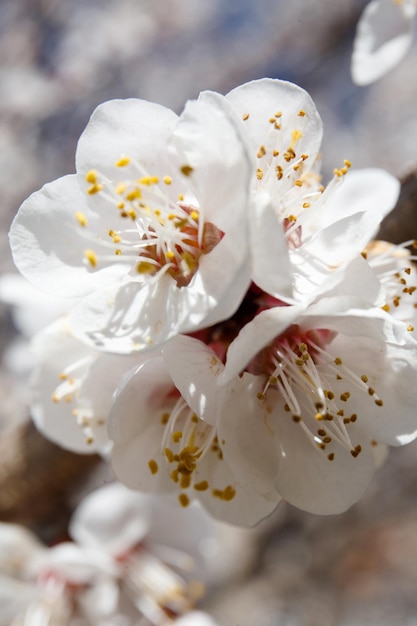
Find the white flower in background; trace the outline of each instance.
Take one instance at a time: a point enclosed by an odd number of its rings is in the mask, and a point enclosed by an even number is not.
[[[399,245],[377,240],[370,243],[365,249],[363,255],[381,282],[383,289],[383,303],[382,308],[398,320],[407,324],[408,331],[416,337],[415,330],[417,326],[417,271],[413,262],[417,259],[416,255],[411,253],[408,247],[416,249],[417,241],[408,241]]]
[[[163,349],[163,356],[150,359],[125,378],[116,395],[109,421],[109,433],[113,442],[112,465],[118,479],[129,487],[140,491],[160,493],[176,493],[181,506],[188,507],[195,498],[216,518],[238,525],[251,526],[274,511],[280,499],[275,491],[261,494],[242,488],[239,474],[231,470],[226,452],[217,433],[217,420],[219,396],[217,381],[223,369],[223,364],[213,351],[203,343],[191,337],[177,336],[169,341]]]
[[[309,306],[275,307],[261,312],[245,326],[229,347],[225,369],[219,380],[224,389],[217,425],[218,436],[231,468],[246,489],[267,493],[274,488],[286,500],[297,507],[318,514],[340,513],[359,499],[372,478],[377,460],[374,453],[381,444],[398,446],[412,441],[417,435],[416,401],[417,345],[406,326],[379,308],[359,308],[351,296],[336,295]]]
[[[30,348],[29,341],[37,333],[61,316],[68,313],[74,303],[71,299],[59,298],[49,294],[42,294],[29,282],[22,276],[18,274],[2,274],[0,278],[0,301],[10,306],[13,322],[21,336],[14,337],[11,343],[7,345],[3,356],[3,360],[8,368],[14,373],[24,377],[28,376],[34,365],[34,356]]]
[[[74,337],[67,319],[62,317],[35,337],[32,345],[35,358],[35,365],[30,382],[29,399],[31,415],[38,429],[47,437],[64,448],[80,453],[105,452],[109,446],[107,431],[107,417],[111,406],[112,396],[124,374],[140,362],[138,355],[133,356],[102,353],[83,343]]]
[[[322,137],[322,121],[309,94],[296,85],[281,80],[263,79],[244,84],[225,96],[237,113],[251,153],[257,162],[252,180],[253,206],[249,216],[252,258],[252,278],[259,287],[280,300],[290,303],[311,299],[341,279],[343,275],[337,271],[347,265],[375,235],[382,218],[394,207],[399,191],[399,182],[385,171],[377,169],[349,171],[350,163],[346,160],[342,167],[335,169],[334,176],[326,188],[321,183],[318,158]],[[200,97],[209,101],[213,94],[206,92]]]
[[[109,604],[104,594],[97,594],[95,605],[91,609],[91,614],[94,618],[93,622],[85,621],[79,601],[89,588],[100,588],[106,581],[115,580],[119,570],[108,556],[99,552],[81,548],[71,543],[64,543],[52,548],[43,547],[30,532],[16,525],[8,524],[0,524],[0,624],[6,626],[23,626],[35,624],[44,625],[50,624],[59,625],[73,624],[73,617],[81,624],[93,623],[104,624],[101,618],[105,616]],[[100,590],[107,589],[107,585]]]
[[[237,308],[249,283],[247,221],[246,217],[251,166],[233,113],[222,98],[213,96],[211,101],[189,102],[180,117],[162,106],[135,99],[110,101],[97,108],[79,141],[76,155],[77,175],[67,176],[48,184],[23,203],[11,227],[10,242],[15,262],[20,271],[39,288],[59,295],[80,297],[80,304],[73,317],[74,328],[83,339],[98,347],[122,353],[145,348],[164,341],[175,333],[190,331],[201,325],[207,316],[211,323],[228,317]]]
[[[212,617],[205,613],[201,611],[192,611],[179,618],[174,622],[176,626],[218,626],[218,623],[214,621]]]
[[[96,491],[85,498],[74,514],[70,524],[70,534],[77,544],[86,548],[101,550],[112,558],[120,569],[121,592],[127,595],[141,613],[153,624],[169,624],[176,616],[188,613],[204,592],[204,581],[206,577],[207,557],[212,555],[214,536],[213,521],[196,502],[186,511],[176,506],[172,498],[140,494],[131,491],[122,485],[114,483]]]
[[[372,0],[365,8],[358,23],[353,48],[351,70],[353,82],[359,85],[367,85],[379,79],[396,66],[410,48],[412,42],[413,30],[417,6],[416,0]]]

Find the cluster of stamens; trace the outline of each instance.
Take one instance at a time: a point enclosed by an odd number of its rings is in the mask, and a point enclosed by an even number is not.
[[[118,261],[135,266],[138,276],[142,277],[169,274],[175,280],[178,287],[188,286],[198,268],[201,255],[209,253],[221,240],[224,233],[213,224],[204,220],[201,209],[192,202],[185,202],[183,193],[174,201],[167,195],[167,190],[172,184],[172,178],[166,174],[161,181],[158,176],[150,176],[137,161],[125,156],[115,163],[116,168],[128,171],[126,178],[116,184],[95,170],[90,170],[85,177],[88,184],[87,194],[100,197],[108,208],[116,211],[115,227],[108,230],[108,239],[99,242],[100,250],[108,248],[109,254],[98,251],[92,247],[86,249],[84,255],[88,267],[95,268],[100,265]],[[87,217],[79,210],[74,216],[89,238]],[[187,164],[180,168],[180,173],[186,177],[191,176],[193,168]]]
[[[394,314],[397,319],[408,322],[414,318],[413,309],[417,309],[417,280],[415,268],[413,264],[417,257],[409,252],[408,248],[417,249],[417,243],[414,239],[400,245],[396,245],[382,241],[374,241],[369,244],[362,255],[376,272],[385,289],[386,301],[382,308],[387,312]],[[410,333],[415,330],[414,325],[409,322],[407,328]]]
[[[367,395],[378,406],[383,407],[383,402],[369,382],[368,376],[364,373],[359,375],[343,364],[342,358],[331,356],[320,344],[325,344],[328,333],[324,331],[302,333],[295,327],[278,339],[268,348],[269,374],[262,391],[257,394],[260,401],[267,400],[269,388],[274,388],[279,392],[284,402],[284,410],[291,415],[293,421],[300,426],[311,443],[326,454],[328,460],[333,461],[335,457],[335,450],[332,444],[338,444],[350,451],[355,459],[362,450],[361,445],[352,443],[348,430],[349,425],[353,424],[359,419],[358,415],[348,410],[352,389],[359,390]],[[346,388],[340,393],[340,381],[346,381]],[[313,422],[317,424],[316,431],[312,426]]]
[[[289,144],[284,150],[280,151],[274,148],[268,148],[267,144],[276,145],[276,133],[281,133],[285,127],[285,115],[281,110],[274,113],[268,118],[269,128],[265,143],[259,146],[257,152],[258,164],[256,174],[258,185],[270,190],[283,221],[288,224],[292,222],[293,228],[305,209],[310,208],[312,204],[319,200],[325,188],[320,184],[321,177],[315,172],[313,167],[306,167],[306,161],[310,158],[308,153],[297,151],[297,145],[303,136],[303,122],[308,120],[308,114],[303,110],[298,111],[299,125],[291,130],[291,140]],[[346,159],[343,166],[334,170],[334,176],[328,187],[336,184],[348,171],[352,164]],[[274,189],[275,181],[280,181],[279,194]],[[286,228],[287,238],[292,235],[291,229]],[[246,113],[243,117],[244,122],[249,119],[250,114]],[[304,191],[300,192],[301,187]]]
[[[166,460],[170,478],[180,490],[178,498],[181,505],[185,507],[189,505],[191,498],[187,490],[192,489],[197,492],[201,492],[211,490],[212,496],[227,502],[234,498],[236,491],[232,485],[227,485],[223,488],[211,487],[207,479],[200,480],[200,472],[199,463],[208,454],[215,455],[216,459],[221,462],[223,458],[222,450],[216,435],[216,428],[202,421],[188,406],[181,396],[171,410],[163,412],[160,419],[165,428],[161,446],[161,451]],[[151,459],[147,464],[152,475],[158,474],[159,466],[155,460]]]
[[[68,404],[76,404],[76,408],[73,408],[72,413],[78,425],[84,433],[86,443],[90,445],[94,442],[94,428],[98,426],[104,426],[105,420],[103,417],[95,415],[88,400],[84,402],[79,392],[87,371],[93,360],[93,357],[85,357],[72,364],[59,374],[59,383],[52,394],[51,399],[54,403],[64,402]]]

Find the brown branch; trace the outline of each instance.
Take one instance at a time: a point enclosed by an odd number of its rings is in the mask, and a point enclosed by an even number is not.
[[[68,495],[86,478],[99,461],[99,457],[95,455],[77,455],[62,449],[45,439],[36,429],[32,422],[28,422],[1,434],[0,439],[0,520],[10,522],[20,523],[38,530],[40,534],[48,533],[48,540],[54,540],[66,532],[68,519],[71,514]]]
[[[413,171],[402,180],[400,196],[395,209],[386,217],[382,223],[381,228],[377,238],[395,243],[401,243],[410,239],[417,239],[417,171]]]

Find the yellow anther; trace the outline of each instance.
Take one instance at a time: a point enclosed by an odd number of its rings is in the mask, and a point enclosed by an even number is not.
[[[126,195],[126,199],[131,202],[135,200],[139,199],[142,197],[142,193],[140,189],[138,188],[136,188],[128,192]]]
[[[308,202],[304,202],[302,206],[304,208],[308,208],[312,205]]]
[[[306,113],[304,110],[300,110],[298,113],[298,116],[303,117],[307,114]]]
[[[113,230],[109,230],[108,233],[108,234],[112,239],[114,243],[118,243],[121,241],[121,237]]]
[[[279,151],[277,150],[273,150],[273,156],[275,157],[279,156]]]
[[[414,326],[410,324],[410,325],[407,326],[407,331],[412,332],[414,331]]]
[[[191,474],[182,474],[180,481],[180,484],[181,488],[186,489],[190,486],[191,482]]]
[[[282,117],[282,113],[283,112],[279,111],[275,113],[275,117],[278,118]]]
[[[125,203],[122,201],[117,204],[117,208],[121,210],[125,209]]]
[[[121,255],[123,254],[121,249],[116,249],[115,251],[115,255]]]
[[[151,263],[144,261],[142,261],[138,263],[137,268],[137,272],[140,274],[147,274],[152,273],[156,270],[155,266]]]
[[[97,172],[94,170],[89,170],[85,176],[86,183],[87,182],[91,184],[94,185],[97,183],[98,177]]]
[[[340,357],[336,357],[334,360],[335,364],[338,365],[342,365],[342,359]]]
[[[350,393],[349,392],[345,392],[340,395],[340,400],[344,402],[347,402],[350,397]]]
[[[292,138],[292,147],[303,137],[303,133],[298,129],[294,129],[291,134]]]
[[[115,164],[115,166],[120,167],[124,167],[130,164],[130,157],[126,156],[123,157],[121,157]]]
[[[165,177],[164,175],[163,182],[167,185],[171,185],[172,183],[172,178],[170,176],[166,175]]]
[[[90,249],[86,249],[88,250],[85,250],[84,255],[85,257],[92,267],[96,267],[97,265],[97,257],[94,251]]]
[[[297,217],[293,214],[292,214],[287,217],[287,218],[289,222],[295,222],[297,221]]]
[[[347,158],[346,160],[345,158],[344,163],[347,168],[350,168],[352,164],[351,163]]]
[[[197,221],[199,217],[199,212],[195,210],[191,210],[190,215],[191,219],[194,219],[192,220]]]
[[[227,485],[223,492],[223,499],[226,501],[230,501],[234,498],[236,494],[236,490],[230,485]]]
[[[205,480],[198,483],[194,484],[194,489],[197,491],[206,491],[209,487],[209,483]]]
[[[351,451],[351,455],[355,458],[359,455],[362,449],[360,445],[358,445],[352,450]]]
[[[166,258],[171,261],[174,259],[175,259],[175,255],[173,251],[169,250],[165,253]]]
[[[175,458],[175,456],[173,452],[168,448],[165,448],[164,452],[167,459],[169,463],[170,463],[174,462]]]
[[[188,165],[183,165],[180,169],[181,173],[185,176],[190,176],[193,171],[194,168],[192,166]]]
[[[87,192],[89,195],[93,195],[100,192],[103,188],[103,185],[101,184],[95,184],[93,185],[87,189]]]
[[[361,375],[361,380],[365,383],[369,382],[368,381],[368,377],[364,374],[365,375]]]
[[[383,405],[383,401],[381,399],[377,399],[374,401],[376,405],[382,407]]]
[[[249,119],[250,115],[249,113],[245,113],[242,117],[243,121],[247,121],[245,120]]]
[[[318,411],[315,415],[315,419],[318,421],[322,421],[324,418],[324,417],[323,413],[319,412]]]
[[[266,153],[266,149],[264,145],[261,145],[257,154],[258,159],[259,158],[262,158]]]
[[[184,493],[180,493],[182,494],[179,494],[178,499],[182,507],[187,507],[190,503],[188,496]]]
[[[75,216],[79,224],[83,227],[87,226],[87,224],[88,222],[86,217],[85,214],[80,211],[75,212]]]
[[[257,178],[258,180],[262,180],[263,176],[263,170],[260,168],[258,168],[257,171]]]
[[[259,400],[264,400],[265,398],[265,394],[261,392],[257,392],[257,394],[256,395]]]
[[[116,185],[115,190],[118,195],[122,195],[126,190],[127,186],[126,183],[123,183],[121,182]]]
[[[152,460],[149,460],[148,465],[150,471],[153,475],[157,473],[159,468],[157,463],[154,459],[150,459]]]
[[[270,117],[268,121],[270,122],[268,123],[275,124],[276,120],[276,118],[274,117]]]
[[[176,431],[172,433],[172,439],[174,443],[178,443],[182,437],[182,434],[184,434],[180,431]]]
[[[303,181],[300,179],[298,179],[294,181],[294,185],[300,187],[303,185]]]
[[[390,310],[390,306],[387,304],[386,304],[381,307],[382,309],[383,310],[387,312],[391,311]]]

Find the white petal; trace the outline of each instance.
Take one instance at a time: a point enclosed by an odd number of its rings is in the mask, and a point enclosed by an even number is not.
[[[78,507],[71,519],[69,531],[71,536],[79,545],[88,547],[101,549],[116,557],[133,548],[143,540],[150,528],[150,518],[149,501],[147,497],[131,491],[119,483],[114,483],[95,491],[84,499]]]
[[[361,213],[369,214],[374,220],[374,230],[369,233],[368,238],[373,239],[380,222],[394,207],[400,192],[400,181],[383,169],[369,168],[368,169],[350,170],[343,178],[340,184],[333,189],[318,216],[314,212],[314,218],[319,220],[318,224],[321,229],[345,218],[354,216]]]
[[[366,7],[359,21],[353,49],[351,70],[353,81],[359,85],[366,85],[373,82],[395,67],[405,54],[411,45],[413,21],[417,7],[413,1],[397,2],[393,0],[372,0]]]
[[[269,194],[260,191],[253,196],[253,206],[249,220],[250,228],[252,267],[252,279],[261,289],[278,298],[282,298],[287,301],[293,299],[293,278],[289,255],[281,221],[273,208]]]
[[[2,573],[6,573],[15,576],[22,576],[25,568],[27,564],[37,553],[42,552],[45,548],[29,530],[17,524],[0,522],[0,560]]]
[[[173,388],[173,384],[161,357],[153,357],[125,376],[117,390],[109,418],[109,433],[114,442],[122,444],[130,440],[144,432],[151,421],[155,412],[163,409],[165,405],[165,398]]]
[[[292,132],[296,129],[301,131],[302,135],[297,146],[299,153],[306,153],[313,162],[320,148],[322,136],[322,123],[314,103],[308,93],[301,88],[289,82],[267,78],[250,82],[240,86],[228,93],[226,97],[232,104],[241,119],[249,113],[249,117],[244,122],[246,131],[251,139],[255,155],[261,145],[265,146],[267,154],[272,154],[273,149],[286,150],[292,142]],[[281,130],[275,130],[269,120],[278,112],[282,112],[282,117],[278,119],[281,125]],[[303,116],[298,115],[300,111],[305,112]]]
[[[176,626],[218,626],[218,623],[209,615],[201,611],[191,611],[180,617],[173,622]]]
[[[148,424],[147,429],[137,434],[133,434],[131,439],[115,443],[111,453],[111,466],[117,479],[130,489],[148,493],[171,493],[176,490],[176,485],[170,478],[166,468],[166,459],[161,450],[161,443],[164,430],[161,426],[158,419],[153,423]],[[159,470],[154,474],[150,472],[149,461],[155,462]]]
[[[223,389],[221,406],[219,412],[218,427],[218,436],[228,462],[238,478],[241,485],[247,490],[266,495],[274,488],[274,483],[278,470],[280,443],[276,433],[269,423],[267,405],[257,397],[257,393],[262,391],[264,378],[245,373],[241,378],[237,378]]]
[[[368,433],[368,439],[390,445],[402,445],[413,441],[417,436],[417,419],[416,415],[417,391],[415,383],[417,374],[417,344],[404,328],[404,343],[395,345],[369,338],[365,335],[356,338],[352,345],[351,337],[338,336],[328,349],[334,354],[343,351],[343,362],[360,376],[364,374],[368,377],[368,383],[383,402],[383,406],[378,406],[366,392],[352,394],[352,398],[348,408],[357,413],[359,426]]]
[[[137,364],[137,358],[98,353],[74,338],[66,320],[58,320],[36,338],[34,346],[38,357],[38,362],[34,370],[31,382],[31,413],[37,427],[43,434],[63,447],[81,453],[91,453],[102,450],[108,442],[107,427],[107,418],[111,405],[112,396],[123,374]],[[75,394],[71,392],[71,383],[67,393],[59,402],[52,399],[60,385],[66,385],[61,375],[68,369],[69,373],[65,380],[80,378]],[[83,364],[81,374],[77,369],[77,363]]]
[[[255,525],[268,516],[275,510],[281,500],[276,491],[266,494],[260,494],[254,491],[246,490],[239,482],[239,476],[232,471],[225,456],[220,462],[215,455],[208,455],[201,460],[199,474],[202,479],[206,478],[211,486],[209,490],[197,493],[199,500],[212,516],[222,521],[239,526],[250,527]],[[231,500],[226,501],[212,494],[215,489],[222,490],[229,485],[237,491]]]
[[[147,170],[150,175],[163,176],[172,173],[171,167],[172,155],[168,155],[166,148],[167,141],[178,119],[172,111],[160,105],[137,99],[127,99],[125,100],[112,100],[104,103],[97,107],[92,116],[78,143],[76,158],[77,171],[85,175],[92,168],[113,180],[118,170],[113,166],[121,157],[126,156],[136,160]],[[123,177],[123,167],[118,171]]]
[[[65,322],[59,320],[37,337],[34,346],[38,355],[39,361],[35,368],[31,379],[30,400],[31,415],[38,429],[48,438],[64,448],[80,453],[93,453],[100,449],[108,441],[105,423],[95,428],[95,440],[91,443],[87,443],[86,434],[77,422],[77,418],[72,414],[75,407],[74,400],[67,402],[64,398],[59,402],[54,402],[52,398],[57,387],[63,382],[59,377],[66,367],[83,359],[94,358],[92,350],[75,339]]]
[[[12,224],[9,236],[12,253],[16,265],[23,275],[38,288],[63,297],[81,296],[112,282],[117,281],[126,273],[127,267],[123,262],[119,263],[104,264],[96,269],[90,267],[84,258],[85,249],[94,249],[96,254],[108,254],[108,249],[103,242],[108,236],[108,231],[112,227],[111,222],[107,223],[105,214],[96,214],[89,208],[86,195],[80,189],[75,175],[66,176],[46,185],[39,191],[31,195],[22,205]],[[76,211],[82,212],[87,219],[88,225],[84,228],[77,222]],[[82,235],[89,233],[87,239]]]
[[[178,332],[194,330],[202,322],[207,312],[216,305],[210,295],[202,289],[178,288],[170,276],[165,275],[156,281],[143,285],[134,281],[93,293],[90,297],[84,299],[72,312],[71,323],[75,334],[87,343],[99,348],[121,353],[129,353],[150,348],[167,340]]]
[[[180,335],[172,339],[164,345],[162,351],[165,362],[173,382],[191,409],[202,419],[214,425],[217,419],[218,393],[217,380],[223,369],[223,364],[211,349],[202,342],[192,338]]]
[[[178,153],[184,160],[184,164],[192,166],[193,170],[188,177],[190,187],[198,201],[205,220],[212,222],[219,228],[227,233],[236,241],[236,245],[247,240],[247,225],[243,218],[247,212],[248,196],[253,169],[253,165],[242,136],[242,130],[232,108],[225,98],[219,94],[212,93],[206,94],[202,93],[198,101],[188,101],[174,131],[172,141]]]
[[[346,510],[360,498],[368,485],[374,473],[375,468],[370,446],[362,448],[362,452],[355,458],[342,445],[336,448],[334,460],[330,461],[325,454],[312,443],[302,430],[300,424],[294,422],[289,414],[284,411],[277,401],[275,409],[271,416],[275,421],[275,426],[281,445],[280,449],[279,470],[276,478],[275,485],[282,498],[297,507],[312,513],[323,515],[340,513]],[[316,424],[309,424],[307,419],[307,427],[317,428]],[[314,416],[309,419],[314,422]]]
[[[250,322],[243,327],[238,336],[230,345],[228,350],[226,363],[224,371],[219,378],[219,384],[225,384],[231,380],[245,368],[248,363],[260,350],[281,333],[302,314],[307,305],[301,304],[296,305],[277,307],[261,312]]]
[[[115,562],[106,554],[102,550],[97,550],[82,548],[73,543],[67,542],[63,542],[44,552],[31,562],[31,570],[32,574],[42,575],[42,572],[52,573],[71,584],[80,585],[92,584],[99,574],[106,574],[117,575],[118,568]]]

